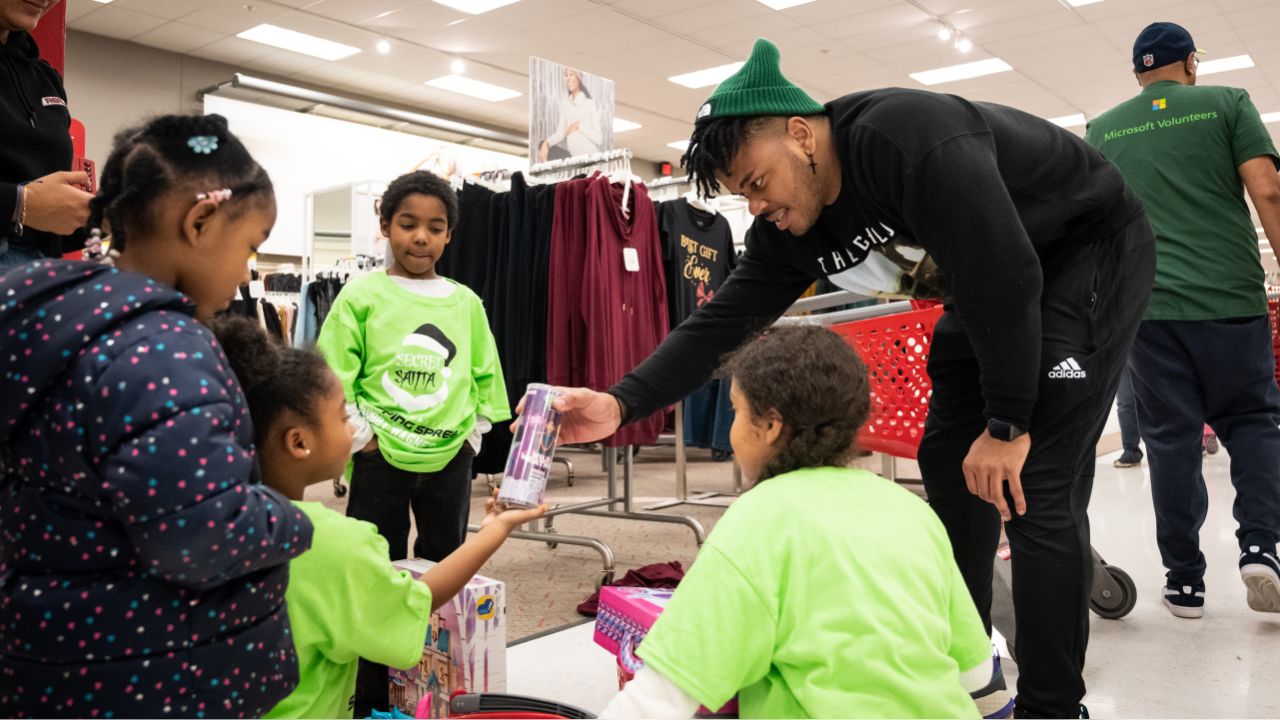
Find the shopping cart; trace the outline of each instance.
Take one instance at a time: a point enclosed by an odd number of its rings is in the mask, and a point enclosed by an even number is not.
[[[858,436],[860,447],[895,458],[916,459],[923,434],[931,390],[927,367],[929,348],[934,328],[943,311],[939,304],[914,302],[910,308],[904,303],[881,306],[891,312],[881,314],[864,313],[858,320],[829,325],[855,349],[868,367],[871,393],[871,409],[868,421]],[[1137,593],[1135,583],[1125,571],[1109,564],[1094,550],[1094,576],[1090,604],[1094,613],[1103,618],[1116,619],[1126,616],[1136,605]],[[1016,630],[1012,610],[1007,551],[995,559],[996,568],[992,620],[1006,640],[1013,655]],[[1273,322],[1280,322],[1280,315],[1273,314]]]

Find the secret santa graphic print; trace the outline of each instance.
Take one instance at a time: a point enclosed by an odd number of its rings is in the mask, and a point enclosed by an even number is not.
[[[452,373],[450,366],[457,352],[455,344],[435,325],[428,323],[420,326],[403,340],[395,361],[383,375],[381,383],[384,390],[404,411],[419,412],[442,406],[448,399],[449,389],[447,381]]]

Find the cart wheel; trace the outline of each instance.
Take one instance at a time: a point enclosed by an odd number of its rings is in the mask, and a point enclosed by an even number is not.
[[[556,534],[557,532],[554,527],[547,526],[544,530],[545,533],[550,534]],[[547,541],[546,544],[551,549],[556,549],[558,546],[558,542],[552,541]]]
[[[1214,455],[1220,450],[1220,444],[1217,435],[1206,435],[1204,439],[1204,446],[1205,452],[1209,455]]]
[[[1105,619],[1121,619],[1130,613],[1136,605],[1137,597],[1136,587],[1131,577],[1123,570],[1115,566],[1105,565],[1105,569],[1120,588],[1116,591],[1105,589],[1090,599],[1090,606],[1094,613]]]
[[[334,484],[333,491],[336,497],[340,498],[345,496],[348,491],[348,487],[340,481],[335,481]]]
[[[611,571],[604,571],[597,580],[595,588],[597,591],[601,590],[603,586],[613,582],[614,578],[614,573]]]

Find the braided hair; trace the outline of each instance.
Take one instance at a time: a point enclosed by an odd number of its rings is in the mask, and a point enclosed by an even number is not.
[[[159,198],[173,190],[189,190],[192,194],[224,189],[232,190],[231,199],[222,205],[234,217],[246,207],[245,200],[254,198],[260,201],[271,196],[273,189],[269,176],[228,128],[226,119],[220,115],[165,115],[118,133],[101,177],[99,192],[90,203],[89,229],[101,229],[105,223],[110,227],[113,250],[123,250],[129,233],[148,231],[154,205]]]
[[[722,376],[729,377],[746,400],[753,415],[764,416],[772,410],[780,414],[783,426],[782,449],[768,464],[761,480],[808,467],[846,466],[854,450],[854,437],[867,418],[870,406],[868,370],[850,345],[829,329],[813,326],[788,326],[771,329],[730,356],[721,371]]]
[[[255,445],[263,446],[273,427],[287,410],[309,424],[315,421],[317,404],[331,388],[329,377],[331,372],[323,357],[313,351],[292,348],[271,339],[262,327],[246,318],[230,315],[215,317],[209,324],[246,396],[255,433]]]
[[[750,140],[770,130],[776,129],[780,121],[785,122],[790,116],[774,115],[705,117],[696,122],[688,147],[681,159],[681,166],[688,174],[702,197],[716,196],[722,187],[716,177],[717,173],[728,174],[733,161],[742,146]],[[815,115],[805,119],[820,117]]]

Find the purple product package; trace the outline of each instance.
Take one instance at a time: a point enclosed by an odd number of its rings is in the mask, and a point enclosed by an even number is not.
[[[513,440],[498,498],[499,502],[510,507],[532,508],[542,503],[560,429],[561,413],[551,406],[560,393],[554,388],[543,384],[530,384],[526,393],[523,412]]]

